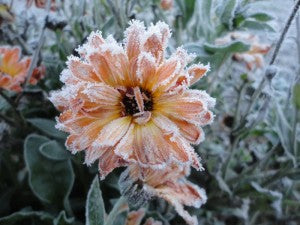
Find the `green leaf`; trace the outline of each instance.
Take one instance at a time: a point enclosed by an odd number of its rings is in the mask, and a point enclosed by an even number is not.
[[[221,15],[221,22],[229,27],[229,29],[232,29],[233,21],[235,15],[235,11],[237,7],[237,0],[227,0],[223,1],[224,5]]]
[[[55,124],[57,124],[53,121],[48,119],[38,118],[27,119],[28,123],[29,122],[34,126],[47,135],[51,137],[56,138],[65,139],[67,136],[67,134],[63,132],[62,132],[55,128]]]
[[[269,25],[269,24],[262,22],[257,21],[250,19],[246,19],[246,20],[242,22],[240,28],[244,28],[248,29],[257,30],[266,31],[275,32],[274,28]]]
[[[193,53],[197,55],[195,56],[200,56],[205,57],[210,55],[206,52],[201,44],[193,43],[191,43],[189,44],[184,45],[184,49],[189,53]]]
[[[56,160],[65,160],[69,158],[70,157],[70,153],[56,141],[50,141],[45,143],[40,146],[39,150],[43,156],[44,156],[49,159]]]
[[[89,190],[86,203],[86,225],[102,225],[104,224],[105,210],[104,202],[103,202],[101,190],[100,189],[99,180],[98,176],[96,176],[93,181]]]
[[[72,167],[70,160],[66,160],[60,161],[50,159],[41,154],[40,147],[45,143],[49,142],[49,139],[43,136],[33,134],[28,136],[25,140],[24,147],[24,157],[27,168],[29,172],[29,184],[34,194],[42,201],[51,204],[62,206],[67,204],[68,198],[72,188],[74,180],[74,175]]]
[[[293,92],[293,101],[297,109],[300,109],[300,84],[298,83],[294,85]]]
[[[112,210],[107,217],[105,224],[106,225],[114,225],[115,223],[116,218],[122,213],[128,210],[128,205],[126,200],[125,197],[121,196],[114,205],[113,209]]]
[[[53,224],[54,225],[72,225],[74,221],[74,218],[67,218],[66,215],[65,211],[61,211],[57,218],[54,219]]]
[[[212,53],[218,53],[220,52],[225,53],[229,53],[244,52],[249,50],[250,49],[250,45],[245,43],[241,41],[234,41],[230,43],[225,45],[220,45],[204,44],[204,48],[207,52]]]
[[[274,19],[272,16],[266,13],[260,12],[262,13],[257,13],[249,15],[249,17],[253,18],[258,21],[262,22],[266,22]]]
[[[271,190],[261,187],[258,183],[254,182],[251,182],[251,185],[256,191],[265,196],[270,200],[272,201],[271,205],[270,206],[274,209],[278,216],[280,216],[282,213],[282,200],[283,196],[281,192]]]
[[[195,0],[177,0],[177,3],[179,7],[180,8],[183,15],[182,14],[183,20],[183,26],[185,27],[186,25],[189,21],[193,15],[195,7]]]
[[[16,212],[8,216],[0,218],[0,225],[16,225],[21,224],[18,222],[22,222],[22,224],[26,224],[23,222],[27,222],[27,224],[31,224],[34,221],[35,224],[52,225],[52,221],[53,219],[51,215],[45,212],[37,211],[30,211],[32,212],[24,211],[19,211],[21,212]]]

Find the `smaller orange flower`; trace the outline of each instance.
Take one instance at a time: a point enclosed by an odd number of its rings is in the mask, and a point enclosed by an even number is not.
[[[207,198],[204,190],[193,184],[186,179],[190,172],[190,166],[180,166],[176,164],[171,165],[162,170],[156,170],[149,168],[145,168],[141,167],[136,164],[131,164],[126,171],[124,171],[120,178],[120,184],[122,195],[128,196],[130,200],[134,199],[138,202],[144,202],[140,198],[148,195],[162,198],[174,206],[179,215],[190,225],[196,225],[198,224],[196,216],[191,216],[184,208],[184,205],[188,206],[199,207],[206,202]]]
[[[216,44],[221,45],[227,44],[235,40],[242,41],[248,44],[251,46],[249,51],[240,53],[236,53],[233,55],[233,59],[245,62],[248,70],[252,70],[256,67],[261,68],[259,67],[263,67],[264,61],[263,56],[268,53],[270,49],[270,45],[260,43],[258,37],[254,35],[248,33],[240,32],[232,32],[222,38],[220,38],[216,40]]]
[[[27,0],[27,6],[28,8],[31,7],[32,3],[34,2],[36,7],[39,8],[45,8],[47,3],[47,0]],[[53,11],[55,11],[57,8],[55,2],[55,0],[51,0],[51,8],[49,8]]]
[[[2,88],[8,90],[19,92],[22,90],[21,85],[25,80],[26,75],[28,71],[31,60],[31,59],[27,57],[22,59],[20,57],[21,50],[17,47],[9,48],[11,47],[0,47],[0,88]]]
[[[31,58],[27,57],[21,58],[21,51],[19,47],[0,47],[0,88],[12,91],[18,92],[22,91],[21,85],[25,82],[26,78],[31,62]],[[42,64],[41,66],[35,68],[29,81],[30,85],[35,85],[38,81],[44,77],[46,69]]]
[[[160,5],[163,10],[170,10],[173,6],[173,0],[161,0]]]
[[[44,78],[46,71],[46,67],[44,65],[40,65],[42,66],[37,67],[34,69],[31,77],[29,83],[32,85],[36,85],[38,81]]]
[[[127,216],[126,223],[124,224],[129,225],[141,225],[142,220],[145,215],[145,210],[146,209],[142,208],[136,211],[131,211]],[[158,221],[156,221],[152,218],[151,217],[147,219],[143,225],[162,225],[162,223]]]

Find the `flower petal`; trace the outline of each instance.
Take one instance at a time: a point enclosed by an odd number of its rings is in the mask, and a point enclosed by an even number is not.
[[[119,167],[124,166],[128,163],[118,156],[114,154],[114,152],[112,148],[107,148],[101,155],[99,159],[99,163],[98,166],[102,181],[110,172],[112,172],[115,168]]]
[[[190,85],[194,84],[195,83],[199,80],[204,76],[205,76],[210,69],[210,66],[208,65],[204,66],[203,64],[195,64],[188,68],[188,73],[190,77]]]
[[[154,25],[152,24],[145,33],[143,38],[145,39],[142,42],[143,50],[150,53],[156,58],[156,62],[159,64],[163,61],[164,53],[169,37],[170,39],[171,33],[169,27],[166,23],[159,21]]]
[[[141,50],[141,45],[140,47],[141,42],[141,38],[142,36],[145,32],[145,28],[144,23],[136,20],[132,20],[129,24],[130,26],[126,29],[125,34],[125,47],[128,58],[128,59],[131,63],[135,58],[137,58]]]
[[[68,63],[67,63],[72,73],[77,79],[85,81],[94,82],[102,82],[93,70],[93,67],[90,65],[79,60],[81,59],[74,57],[70,57]]]
[[[93,144],[94,149],[95,148],[102,147],[111,147],[116,145],[119,141],[127,132],[131,123],[131,117],[127,116],[129,117],[123,117],[113,120],[102,129],[99,135]]]
[[[145,214],[145,210],[146,209],[142,208],[136,211],[131,211],[129,214],[128,212],[126,223],[124,224],[129,225],[140,225]]]

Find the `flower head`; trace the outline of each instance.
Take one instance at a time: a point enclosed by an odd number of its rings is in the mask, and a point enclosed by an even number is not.
[[[132,211],[128,213],[125,225],[141,225],[142,220],[145,215],[145,210],[146,209],[142,208],[136,211]],[[143,225],[162,225],[162,223],[158,221],[156,221],[152,218],[151,217],[147,219]]]
[[[250,50],[246,52],[239,53],[235,53],[233,56],[234,59],[238,61],[242,61],[246,63],[248,70],[252,70],[256,67],[262,67],[264,63],[264,61],[263,56],[268,53],[270,49],[270,45],[260,43],[258,37],[254,35],[248,33],[240,32],[232,32],[222,38],[220,38],[216,40],[216,44],[223,45],[223,44],[227,44],[235,40],[243,41],[244,42],[248,44],[250,44]]]
[[[21,58],[21,51],[19,47],[0,47],[0,88],[12,91],[19,92],[23,89],[21,86],[24,82],[26,78],[29,68],[31,62],[31,58],[27,57]],[[34,68],[32,75],[29,81],[30,84],[34,85],[41,79],[45,76],[46,68],[42,64],[41,66]]]
[[[173,0],[161,0],[160,5],[163,10],[170,10],[173,6],[173,2],[174,4]]]
[[[9,48],[11,47],[0,47],[0,87],[9,90],[18,92],[22,90],[21,86],[20,86],[24,81],[29,68],[30,62],[30,58],[25,58],[21,59],[20,57],[21,50],[17,47]]]
[[[199,207],[206,202],[207,198],[204,190],[193,184],[186,179],[190,172],[190,167],[184,166],[178,166],[177,164],[173,164],[163,170],[154,170],[150,168],[142,168],[137,165],[131,164],[126,171],[123,172],[120,179],[120,188],[124,195],[133,198],[133,195],[138,194],[137,198],[144,197],[138,193],[142,192],[137,190],[137,186],[145,192],[149,193],[150,195],[162,198],[174,206],[179,215],[183,217],[188,224],[193,225],[198,224],[196,217],[191,216],[184,208],[184,205],[188,206]]]
[[[47,3],[47,0],[27,0],[27,7],[31,7],[32,3],[34,2],[36,7],[39,8],[45,8]],[[55,2],[56,2],[55,0],[51,0],[51,4],[50,8],[51,7],[50,9],[53,11],[57,10],[56,9],[56,5]]]
[[[86,154],[85,163],[90,164],[99,158],[99,168],[102,178],[116,167],[131,163],[136,163],[144,168],[161,169],[174,162],[181,164],[192,164],[197,170],[201,167],[196,154],[190,144],[197,144],[205,138],[201,127],[213,121],[213,115],[209,109],[214,106],[214,99],[203,91],[187,89],[208,72],[209,67],[201,64],[186,66],[191,58],[184,49],[180,48],[166,60],[164,56],[168,40],[171,35],[168,25],[161,22],[150,26],[147,30],[141,22],[133,20],[125,33],[124,47],[116,42],[112,35],[104,39],[99,32],[93,32],[89,37],[87,43],[77,49],[81,57],[70,56],[68,62],[68,68],[62,72],[61,79],[66,85],[60,90],[52,93],[50,99],[58,109],[62,111],[58,119],[58,128],[70,133],[65,145],[73,152],[85,150]]]
[[[36,85],[38,81],[44,78],[46,73],[46,67],[44,65],[40,65],[39,67],[34,68],[32,75],[29,82],[32,85]]]

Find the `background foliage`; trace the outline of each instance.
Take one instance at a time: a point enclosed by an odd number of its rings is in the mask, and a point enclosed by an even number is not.
[[[57,1],[57,10],[50,12],[44,9],[26,9],[24,1],[15,1],[10,10],[15,16],[14,23],[1,23],[0,39],[1,45],[20,45],[24,55],[32,55],[36,50],[41,32],[45,31],[45,41],[38,55],[38,62],[46,66],[47,76],[35,86],[26,86],[18,104],[11,104],[0,96],[0,225],[27,224],[59,225],[76,224],[103,225],[122,224],[129,209],[115,202],[119,197],[118,177],[122,169],[116,170],[100,183],[97,178],[97,165],[88,168],[83,163],[83,154],[72,155],[63,147],[66,135],[54,128],[57,112],[48,99],[50,91],[60,88],[59,75],[64,67],[68,55],[77,53],[73,50],[82,44],[89,33],[94,30],[102,30],[104,37],[111,33],[120,41],[129,21],[134,18],[142,20],[147,24],[161,20],[169,24],[173,34],[168,50],[169,55],[177,47],[181,45],[188,51],[197,55],[196,61],[211,64],[211,73],[193,88],[206,89],[217,101],[215,122],[205,130],[206,140],[194,149],[201,155],[206,171],[201,173],[194,171],[189,179],[205,189],[208,195],[208,202],[200,209],[189,209],[193,214],[197,215],[200,224],[232,225],[237,224],[299,224],[300,218],[300,161],[299,132],[300,86],[299,82],[300,70],[300,21],[299,14],[290,30],[272,69],[276,71],[276,77],[264,77],[272,51],[265,57],[266,65],[262,68],[250,72],[243,64],[232,60],[233,53],[248,51],[250,46],[242,41],[235,41],[221,46],[215,45],[215,40],[232,31],[243,30],[259,36],[262,42],[274,45],[278,39],[288,14],[292,8],[293,1],[260,0],[176,0],[170,10],[162,11],[159,0],[91,0]],[[147,206],[147,216],[151,216],[167,224],[185,224],[163,200],[153,199]],[[5,92],[14,103],[18,97],[16,93]],[[264,79],[263,87],[258,85]]]

